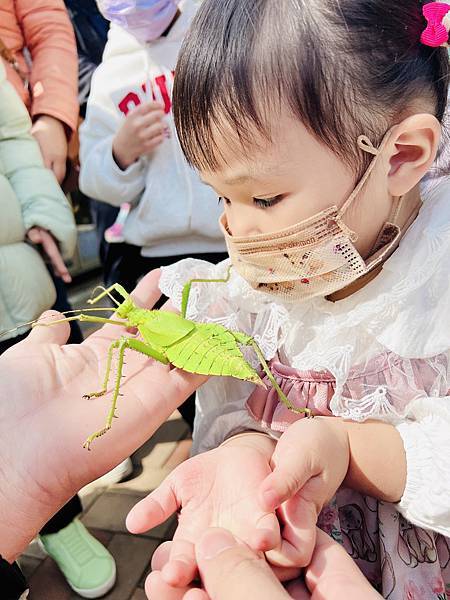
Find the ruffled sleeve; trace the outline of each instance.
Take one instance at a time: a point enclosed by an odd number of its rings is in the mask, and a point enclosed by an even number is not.
[[[408,420],[398,425],[397,429],[402,437],[406,453],[407,465],[407,480],[404,494],[398,506],[399,512],[414,525],[435,531],[450,538],[450,396],[441,398],[422,398],[410,404],[408,414]]]

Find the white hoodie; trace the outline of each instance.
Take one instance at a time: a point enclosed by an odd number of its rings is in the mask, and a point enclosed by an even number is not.
[[[85,121],[80,130],[80,189],[88,196],[116,206],[129,201],[133,206],[124,227],[124,241],[142,247],[143,256],[164,256],[224,252],[225,244],[218,226],[220,211],[216,196],[210,188],[202,184],[197,174],[185,161],[176,135],[171,108],[173,73],[181,44],[197,8],[196,0],[184,0],[180,5],[181,14],[167,35],[146,46],[141,45],[133,36],[120,27],[112,24],[102,63],[94,73]],[[166,119],[171,132],[171,138],[166,140],[148,157],[142,157],[123,172],[112,157],[112,142],[127,113],[135,106],[151,98],[146,92],[150,84],[153,97],[165,104]]]

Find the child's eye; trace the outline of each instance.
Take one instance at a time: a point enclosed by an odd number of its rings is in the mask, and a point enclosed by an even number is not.
[[[283,195],[277,195],[277,196],[270,198],[265,199],[259,198],[253,198],[254,204],[261,208],[268,208],[273,206],[279,203],[283,199]]]
[[[220,204],[222,202],[227,205],[230,204],[230,200],[228,198],[224,197],[218,197],[218,203]]]

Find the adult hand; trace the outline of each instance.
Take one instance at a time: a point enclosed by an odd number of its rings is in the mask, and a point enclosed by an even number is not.
[[[209,529],[202,535],[195,548],[195,553],[204,589],[196,588],[177,590],[168,586],[161,576],[160,571],[155,570],[150,574],[146,586],[148,598],[163,598],[169,600],[285,600],[291,598],[299,600],[381,600],[381,596],[371,587],[347,552],[322,531],[317,531],[317,541],[310,565],[305,570],[304,579],[289,583],[285,589],[262,556],[240,542],[225,529]],[[164,549],[159,558],[164,562]],[[157,569],[159,565],[153,565]]]
[[[48,115],[40,115],[32,126],[31,133],[39,144],[45,166],[52,170],[57,180],[61,184],[65,176],[68,147],[67,137],[63,123],[57,119]]]
[[[125,170],[141,156],[151,153],[157,146],[163,142],[166,127],[163,121],[164,115],[164,111],[162,105],[156,102],[145,102],[132,110],[126,117],[122,125],[118,131],[113,141],[113,157],[120,169]]]
[[[10,349],[0,357],[0,454],[2,461],[0,472],[0,554],[8,560],[13,560],[54,513],[83,486],[106,472],[135,451],[205,379],[165,366],[135,352],[127,352],[122,389],[124,396],[117,408],[118,418],[108,434],[96,441],[91,452],[81,448],[85,438],[104,424],[112,395],[86,401],[82,396],[93,389],[97,389],[104,374],[108,348],[112,341],[125,334],[124,329],[112,324],[107,325],[79,345],[63,346],[69,336],[69,324],[64,322],[55,326],[35,328],[25,340]],[[140,306],[151,307],[160,295],[157,285],[160,272],[154,271],[142,280],[132,296]],[[60,313],[53,313],[53,318],[61,318]]]
[[[72,279],[64,262],[54,238],[51,233],[44,229],[39,227],[32,227],[27,232],[27,236],[28,240],[37,245],[41,245],[44,253],[50,261],[55,275],[63,279],[64,283],[70,283]]]

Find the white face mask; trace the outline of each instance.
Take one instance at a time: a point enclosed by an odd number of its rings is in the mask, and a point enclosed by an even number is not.
[[[134,35],[141,43],[145,43],[153,41],[159,38],[169,26],[173,20],[177,11],[179,0],[96,0],[100,11],[106,19],[119,25]]]
[[[303,301],[316,296],[326,296],[342,289],[370,271],[388,257],[396,249],[402,234],[398,221],[402,198],[395,198],[390,216],[381,231],[368,259],[364,260],[353,244],[358,236],[346,226],[342,219],[354,201],[361,192],[390,136],[391,130],[386,135],[379,149],[375,148],[365,136],[358,137],[358,144],[361,149],[375,155],[364,175],[341,209],[333,206],[297,224],[276,232],[246,237],[233,237],[228,230],[225,214],[220,218],[220,225],[224,234],[231,260],[235,269],[254,289],[268,293],[288,301]]]

